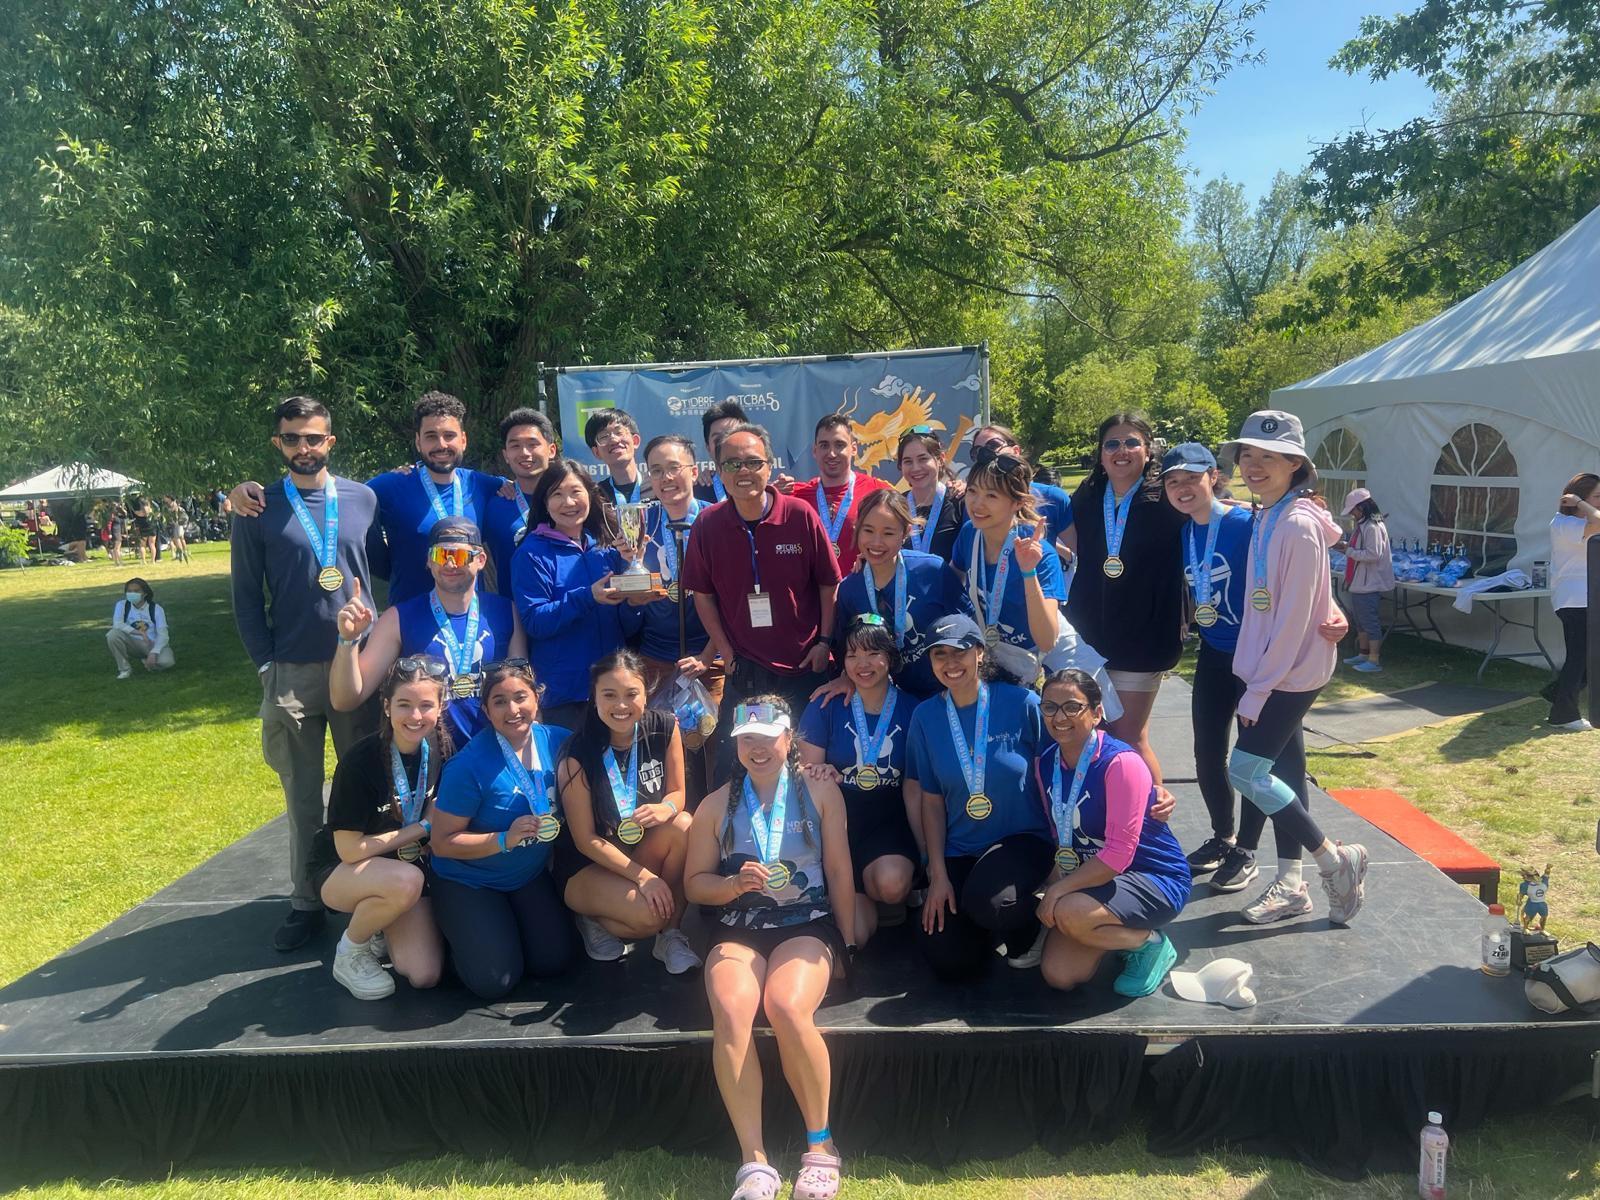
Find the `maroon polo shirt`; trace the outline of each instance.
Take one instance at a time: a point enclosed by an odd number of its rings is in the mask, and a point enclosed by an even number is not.
[[[819,519],[813,509],[768,487],[770,506],[764,518],[747,526],[731,499],[703,510],[695,522],[685,556],[681,584],[690,591],[714,596],[723,627],[738,656],[760,663],[781,674],[800,674],[801,662],[820,630],[820,588],[837,585],[842,577]],[[772,626],[751,628],[748,598],[756,583],[757,567],[762,592],[771,597]],[[747,528],[754,536],[756,558],[753,564]]]
[[[838,561],[841,572],[846,575],[853,570],[857,560],[857,551],[855,543],[855,529],[860,507],[866,497],[877,491],[888,489],[891,485],[873,476],[859,471],[855,473],[855,488],[849,512],[845,517],[838,541],[839,547]],[[795,485],[791,494],[792,498],[805,504],[817,514],[816,493],[821,481],[818,477]],[[829,511],[836,514],[838,507],[843,501],[848,485],[825,487],[824,496]]]

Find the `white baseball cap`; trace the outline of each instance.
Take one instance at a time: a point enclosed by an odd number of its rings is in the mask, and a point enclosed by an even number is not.
[[[1254,1006],[1258,1000],[1249,985],[1253,977],[1253,967],[1245,961],[1233,958],[1221,958],[1208,963],[1197,972],[1171,971],[1168,977],[1178,998],[1201,1003],[1219,1003],[1235,1009]]]

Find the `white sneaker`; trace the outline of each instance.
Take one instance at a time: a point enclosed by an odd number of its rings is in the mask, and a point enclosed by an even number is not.
[[[369,947],[373,956],[380,964],[390,958],[389,950],[384,932],[380,930],[372,935],[369,941]]]
[[[1308,887],[1302,882],[1298,887],[1291,886],[1279,879],[1275,879],[1259,897],[1243,910],[1243,915],[1250,923],[1265,924],[1300,916],[1311,912],[1313,907]]]
[[[337,949],[332,970],[334,978],[357,999],[374,1000],[386,998],[395,991],[394,981],[373,955],[371,943],[356,945],[341,939]]]
[[[126,680],[132,676],[132,671],[130,667],[129,669],[119,670],[116,677],[119,680]]]
[[[680,975],[703,966],[702,960],[693,950],[686,936],[678,929],[668,929],[656,936],[652,953],[654,958],[663,963],[667,972],[672,975]]]
[[[1018,969],[1026,969],[1038,966],[1042,960],[1044,946],[1048,933],[1048,929],[1042,926],[1031,948],[1023,954],[1013,958],[1007,953],[1007,962],[1009,966]]]
[[[622,940],[609,932],[592,917],[579,914],[576,919],[579,931],[587,954],[592,960],[606,962],[619,960],[624,954],[627,948]]]
[[[1594,727],[1589,720],[1581,717],[1570,722],[1554,725],[1554,729],[1564,732],[1579,732],[1592,731]]]
[[[1364,880],[1368,865],[1368,853],[1363,845],[1357,844],[1346,845],[1341,843],[1336,847],[1340,865],[1335,871],[1322,874],[1323,887],[1329,898],[1329,919],[1332,924],[1343,926],[1348,925],[1364,903]]]

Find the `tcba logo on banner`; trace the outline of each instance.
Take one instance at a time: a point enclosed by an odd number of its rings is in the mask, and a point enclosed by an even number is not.
[[[701,418],[710,407],[730,399],[738,401],[751,421],[764,425],[771,434],[779,467],[803,478],[811,473],[810,449],[815,423],[829,412],[846,415],[861,446],[856,467],[892,480],[897,477],[895,453],[901,435],[922,424],[937,432],[950,451],[988,417],[987,348],[972,346],[858,355],[672,364],[636,364],[557,368],[563,450],[597,474],[602,470],[583,443],[583,427],[594,411],[614,407],[627,412],[638,422],[644,441],[668,432],[684,435],[704,454]]]

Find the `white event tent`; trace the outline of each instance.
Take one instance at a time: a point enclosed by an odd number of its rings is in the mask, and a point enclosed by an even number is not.
[[[93,497],[117,496],[128,490],[140,487],[140,483],[116,472],[94,468],[81,464],[70,464],[47,470],[0,491],[0,501],[63,500],[86,496]]]

